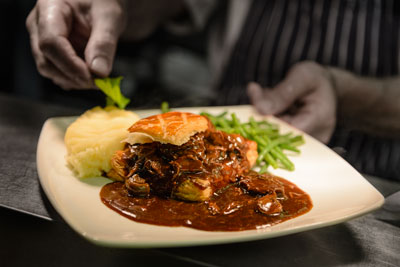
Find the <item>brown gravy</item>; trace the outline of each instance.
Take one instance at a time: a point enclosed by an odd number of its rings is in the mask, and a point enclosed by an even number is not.
[[[156,225],[169,226],[184,226],[207,231],[236,231],[258,229],[271,226],[301,215],[308,212],[312,207],[312,203],[309,195],[292,183],[282,178],[276,178],[283,185],[286,197],[279,200],[284,210],[275,216],[263,214],[256,209],[257,202],[261,196],[251,194],[244,189],[239,187],[237,183],[232,183],[213,194],[210,200],[202,202],[186,202],[168,198],[164,198],[152,195],[148,197],[138,197],[130,195],[123,182],[115,182],[105,185],[100,192],[100,196],[103,203],[110,208],[122,215],[134,221]]]

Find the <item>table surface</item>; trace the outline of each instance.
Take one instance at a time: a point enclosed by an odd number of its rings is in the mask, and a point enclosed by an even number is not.
[[[36,147],[42,125],[48,117],[78,115],[84,111],[63,106],[49,105],[0,94],[0,182],[0,254],[2,266],[81,266],[89,264],[99,266],[117,266],[121,265],[154,266],[162,264],[166,266],[261,266],[268,264],[282,266],[340,266],[344,265],[361,266],[400,266],[400,190],[400,183],[369,176],[365,176],[386,198],[386,203],[380,210],[350,221],[336,225],[277,238],[234,244],[164,249],[125,249],[98,247],[83,239],[68,226],[51,206],[41,188],[38,180],[36,168]]]

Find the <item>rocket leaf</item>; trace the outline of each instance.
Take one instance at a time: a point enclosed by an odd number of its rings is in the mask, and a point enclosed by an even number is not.
[[[100,78],[93,79],[97,87],[107,96],[106,100],[106,104],[107,106],[112,105],[117,105],[120,109],[124,109],[130,101],[130,100],[122,95],[120,88],[120,83],[123,77],[119,76],[120,77],[111,78],[109,77],[100,79]]]

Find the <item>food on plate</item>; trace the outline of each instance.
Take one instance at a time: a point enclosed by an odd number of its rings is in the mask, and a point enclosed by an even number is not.
[[[69,126],[66,132],[64,139],[67,151],[66,160],[69,166],[74,172],[78,178],[95,177],[100,176],[104,173],[108,172],[111,168],[110,160],[115,151],[122,150],[125,144],[121,141],[126,138],[126,130],[135,122],[140,118],[133,112],[122,110],[112,106],[105,107],[107,108],[96,107],[87,111]]]
[[[302,135],[293,135],[291,132],[283,134],[280,133],[278,125],[269,122],[265,120],[257,121],[251,116],[249,122],[241,123],[235,113],[230,114],[231,119],[227,118],[228,112],[225,111],[217,115],[213,115],[203,111],[201,114],[208,117],[216,127],[216,129],[231,133],[239,133],[244,137],[257,143],[259,155],[257,160],[257,164],[260,168],[260,173],[265,173],[270,165],[273,169],[282,168],[291,171],[295,169],[294,165],[286,155],[285,152],[288,151],[298,154],[301,152],[297,147],[305,143]]]
[[[178,226],[186,226],[209,231],[231,231],[255,229],[269,226],[303,214],[310,210],[312,206],[310,197],[295,185],[282,178],[269,174],[260,174],[250,169],[258,158],[257,143],[235,133],[227,133],[216,129],[207,117],[185,112],[168,112],[139,120],[129,128],[124,149],[117,151],[111,159],[112,168],[106,175],[117,181],[104,186],[100,194],[102,202],[122,215],[136,221],[159,225]]]
[[[240,176],[249,170],[257,158],[257,147],[255,142],[246,139],[237,134],[227,134],[221,131],[216,131],[213,126],[206,117],[190,113],[178,112],[168,112],[140,120],[130,127],[126,141],[129,145],[122,151],[118,151],[111,160],[112,169],[107,176],[125,181],[125,185],[133,195],[148,196],[151,192],[159,196],[190,201],[203,201],[209,198],[217,190],[236,180]]]

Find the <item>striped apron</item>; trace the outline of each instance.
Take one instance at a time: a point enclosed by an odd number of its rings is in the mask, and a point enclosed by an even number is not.
[[[250,9],[243,28],[221,80],[219,87],[219,97],[215,104],[222,105],[245,104],[249,103],[245,88],[248,82],[255,81],[259,83],[264,87],[272,87],[282,80],[291,66],[299,61],[310,60],[326,65],[339,67],[357,74],[374,77],[384,77],[398,74],[400,59],[399,47],[400,41],[400,1],[389,0],[254,0]],[[393,179],[400,180],[400,139],[378,138],[361,132],[342,129],[339,125],[329,145],[333,147],[341,147],[345,149],[344,157],[358,170],[365,173]]]

